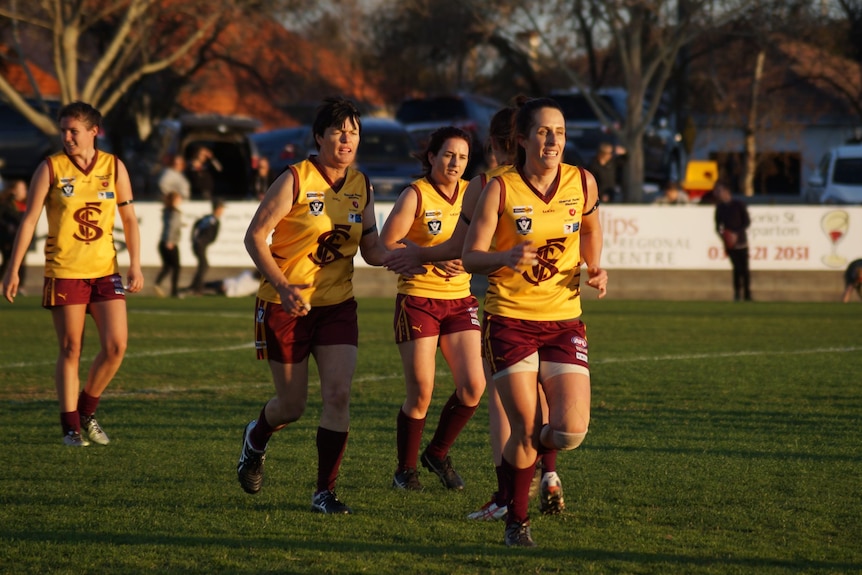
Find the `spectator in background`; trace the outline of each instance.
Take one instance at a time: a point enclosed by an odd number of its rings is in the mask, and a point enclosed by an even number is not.
[[[164,197],[164,203],[162,219],[163,223],[162,232],[158,246],[158,250],[162,261],[162,267],[155,280],[154,287],[155,292],[161,297],[166,296],[160,284],[170,274],[171,289],[170,296],[179,297],[178,283],[180,271],[179,241],[181,236],[182,214],[179,207],[184,198],[178,191],[169,191]]]
[[[178,153],[174,157],[170,166],[166,167],[162,172],[157,183],[163,199],[171,192],[176,192],[184,200],[189,200],[191,196],[190,190],[191,186],[189,181],[185,174],[186,164],[184,157]]]
[[[215,192],[215,173],[222,172],[222,166],[214,156],[210,149],[204,146],[198,146],[193,153],[186,174],[191,186],[191,195],[192,199],[201,200],[212,200]]]
[[[674,181],[668,181],[663,187],[663,193],[653,202],[658,205],[687,205],[690,203],[690,199],[687,193],[681,189],[678,183]]]
[[[192,246],[194,254],[198,261],[197,269],[189,290],[196,295],[202,295],[205,276],[209,268],[207,253],[209,246],[216,241],[220,226],[220,219],[224,211],[225,205],[224,201],[216,198],[212,203],[212,213],[197,220],[192,228]]]
[[[8,186],[0,195],[0,255],[2,255],[2,263],[0,263],[0,277],[4,274],[12,255],[14,242],[26,208],[27,190],[26,181],[18,179],[10,182]],[[26,279],[26,266],[22,264],[19,270],[19,277],[20,285],[25,285]]]
[[[849,303],[852,291],[856,291],[858,295],[862,298],[862,259],[858,259],[851,262],[847,268],[844,275],[845,283],[845,288],[842,299],[843,303]]]
[[[272,178],[270,168],[270,164],[267,158],[261,157],[258,162],[258,166],[254,173],[252,185],[254,197],[259,201],[262,200],[271,182]]]
[[[750,219],[746,205],[742,202],[733,198],[729,185],[725,182],[719,181],[712,190],[716,200],[715,215],[715,221],[716,231],[722,240],[726,252],[732,264],[733,276],[734,300],[739,302],[742,298],[746,301],[751,301],[749,262],[749,253],[747,239],[747,229],[750,225]]]
[[[596,180],[599,190],[600,201],[603,203],[613,202],[618,192],[618,178],[621,168],[619,159],[623,149],[620,147],[615,148],[613,144],[609,142],[602,142],[599,146],[596,155],[587,166],[587,170],[591,172]]]

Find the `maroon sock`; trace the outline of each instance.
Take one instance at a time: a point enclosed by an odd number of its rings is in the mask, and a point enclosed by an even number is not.
[[[542,467],[542,472],[545,473],[556,472],[557,450],[548,450],[540,456]]]
[[[530,484],[535,473],[535,465],[520,469],[514,467],[503,457],[503,463],[512,495],[511,500],[508,506],[507,524],[517,523],[521,523],[525,521],[529,518],[528,510],[529,506],[529,490]]]
[[[426,419],[414,419],[405,414],[403,410],[399,410],[397,421],[396,441],[397,445],[398,468],[398,472],[408,469],[416,469],[418,457],[421,441]]]
[[[437,428],[433,437],[426,450],[430,456],[440,459],[444,459],[458,436],[475,412],[478,406],[467,406],[461,403],[454,391],[442,410]]]
[[[80,417],[79,412],[77,410],[69,412],[60,412],[60,421],[64,436],[70,433],[80,433],[81,428],[80,425]]]
[[[274,431],[273,427],[268,422],[265,414],[266,406],[265,404],[259,415],[255,425],[249,434],[249,439],[252,447],[259,451],[265,450],[268,442]]]
[[[340,432],[318,427],[317,432],[318,468],[317,488],[316,493],[327,490],[333,491],[343,455],[347,444],[348,432]]]
[[[94,415],[98,406],[101,397],[95,397],[90,395],[85,391],[81,391],[77,405],[77,410],[82,417],[90,417]]]
[[[502,465],[498,466],[495,466],[495,470],[498,486],[497,491],[494,495],[494,502],[501,507],[509,504],[510,497],[510,486],[506,479],[505,471]]]

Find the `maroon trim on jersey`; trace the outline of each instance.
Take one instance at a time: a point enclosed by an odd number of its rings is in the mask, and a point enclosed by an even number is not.
[[[561,166],[558,166],[556,177],[549,188],[549,194],[544,195],[535,188],[528,180],[523,173],[522,169],[519,165],[517,169],[520,176],[523,181],[534,194],[546,205],[550,203],[558,191],[561,178]]]
[[[447,197],[445,193],[440,189],[434,181],[432,181],[430,177],[426,176],[425,180],[426,179],[438,195],[448,203],[451,205],[455,204],[458,198],[459,194],[459,187],[457,182],[456,187],[454,194],[451,198]]]
[[[118,180],[118,171],[119,159],[115,154],[114,157],[114,183],[116,184]]]
[[[287,166],[291,172],[293,177],[293,195],[292,204],[295,205],[298,200],[300,191],[299,183],[299,179],[298,172],[294,165]]]
[[[53,164],[50,156],[45,158],[45,160],[49,173],[49,182],[53,187],[55,175],[53,167]]]
[[[412,190],[416,194],[417,200],[417,204],[414,215],[414,218],[418,218],[420,216],[422,208],[422,195],[419,190],[415,183],[411,183],[406,190]]]
[[[341,182],[336,186],[328,177],[317,160],[318,156],[314,155],[309,157],[309,159],[315,168],[335,193],[339,193],[347,180],[351,169],[347,168]],[[366,185],[368,181],[366,177]]]
[[[586,208],[588,204],[588,189],[585,171],[583,168],[578,167],[577,169],[579,170],[582,187],[582,192],[584,196],[584,214],[586,214]]]
[[[500,176],[496,176],[495,179],[499,182],[500,188],[500,193],[499,204],[497,210],[498,219],[504,214],[506,199],[506,189],[505,184],[503,180]]]
[[[368,177],[365,173],[360,172],[365,179],[366,195],[366,202],[362,209],[368,206],[371,201],[372,195],[372,187],[370,181]]]
[[[99,158],[99,150],[95,148],[95,154],[88,168],[82,168],[72,156],[70,156],[64,149],[64,153],[73,165],[81,172],[85,175],[89,175],[90,173],[97,163]]]

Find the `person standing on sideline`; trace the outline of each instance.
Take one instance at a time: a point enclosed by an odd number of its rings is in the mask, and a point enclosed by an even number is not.
[[[162,281],[170,275],[171,289],[170,293],[171,297],[179,297],[178,281],[181,268],[180,263],[179,246],[182,224],[182,213],[179,208],[183,200],[183,198],[178,191],[170,191],[164,196],[162,217],[163,223],[162,232],[158,246],[158,250],[162,261],[162,267],[155,280],[154,287],[155,292],[162,298],[165,294],[161,287]]]
[[[513,168],[517,143],[514,137],[514,119],[518,108],[528,100],[519,96],[514,107],[501,108],[491,119],[489,133],[489,147],[492,160],[487,163],[495,166],[472,179],[466,189],[457,226],[448,240],[434,246],[420,247],[408,239],[403,240],[404,248],[392,251],[387,254],[386,268],[397,272],[401,269],[408,270],[413,266],[428,262],[458,258],[461,254],[466,233],[482,190],[491,179]],[[486,361],[484,361],[486,385],[488,390],[489,435],[498,486],[488,502],[478,510],[467,515],[469,519],[488,521],[505,519],[509,500],[508,485],[504,478],[502,464],[502,452],[511,432]],[[547,449],[540,454],[538,465],[541,474],[539,500],[540,510],[543,514],[560,514],[565,508],[562,485],[556,468],[557,450]],[[547,404],[541,386],[539,390],[543,421],[547,421]]]
[[[518,144],[516,168],[494,178],[482,192],[466,237],[462,260],[467,272],[488,274],[489,286],[485,302],[483,337],[492,376],[512,431],[503,450],[502,465],[511,496],[507,506],[505,545],[533,547],[528,510],[529,493],[539,449],[570,450],[579,446],[588,431],[590,415],[590,381],[586,328],[581,320],[580,281],[582,263],[587,266],[588,284],[605,297],[608,273],[600,267],[602,235],[598,211],[598,189],[594,178],[585,170],[561,163],[566,139],[564,117],[558,103],[548,98],[529,100],[518,111],[514,125]],[[536,416],[539,406],[538,385],[544,388],[549,410],[549,423],[542,425]]]
[[[716,231],[721,239],[727,255],[731,262],[734,297],[735,302],[742,300],[751,301],[749,261],[749,252],[747,238],[747,229],[750,225],[750,217],[746,206],[743,202],[733,198],[729,186],[726,182],[720,181],[714,186],[713,192],[717,202],[714,215]]]
[[[252,189],[253,197],[258,201],[262,200],[271,182],[272,177],[269,160],[265,157],[259,158],[257,167],[253,174]]]
[[[3,294],[12,303],[19,289],[19,271],[43,208],[47,214],[48,225],[43,306],[51,311],[59,345],[59,353],[55,375],[64,445],[85,447],[91,441],[105,445],[110,440],[94,416],[102,394],[120,367],[127,346],[128,334],[125,292],[137,293],[144,287],[140,259],[140,235],[128,172],[119,157],[97,150],[96,141],[102,118],[98,110],[84,102],[73,102],[60,109],[58,119],[64,149],[46,159],[38,166],[31,182],[26,210],[13,247],[12,258],[3,278]],[[87,312],[93,317],[99,334],[100,349],[89,369],[84,390],[79,392],[79,367]],[[122,223],[130,264],[125,288],[120,274],[113,234],[115,217],[118,212]]]
[[[191,195],[190,188],[190,183],[185,174],[186,164],[184,157],[180,154],[176,154],[173,158],[171,164],[164,169],[159,177],[158,184],[162,197],[166,197],[171,192],[175,192],[179,194],[183,200],[189,200]]]
[[[206,273],[209,269],[207,250],[217,239],[220,227],[220,220],[224,212],[225,204],[222,199],[213,199],[212,204],[212,213],[197,220],[193,226],[191,239],[193,251],[198,263],[196,271],[189,289],[194,295],[202,295],[204,286]]]
[[[27,185],[24,180],[19,179],[10,181],[8,188],[0,194],[0,256],[2,260],[0,264],[0,278],[4,274],[12,256],[14,241],[26,210],[27,190]],[[19,270],[20,285],[24,286],[26,282],[26,266],[22,264]]]
[[[335,484],[348,439],[350,389],[357,360],[358,338],[357,305],[352,291],[353,258],[358,249],[369,265],[382,265],[384,250],[378,241],[372,189],[366,176],[350,167],[354,163],[361,133],[360,113],[353,103],[343,98],[328,98],[316,111],[312,131],[318,154],[289,167],[273,182],[252,219],[245,238],[245,246],[263,277],[255,306],[255,335],[258,360],[268,360],[276,393],[262,408],[258,417],[246,425],[237,470],[239,483],[251,495],[261,490],[267,444],[273,434],[301,417],[307,404],[309,356],[313,355],[317,364],[323,405],[316,439],[318,455],[317,478],[311,511],[327,514],[349,514],[352,510],[336,497]],[[266,242],[272,232],[271,246]]]
[[[842,298],[842,303],[849,303],[853,291],[855,290],[861,299],[862,297],[862,259],[858,259],[851,262],[846,269],[844,274],[845,288]]]
[[[422,466],[438,476],[446,489],[462,490],[465,483],[452,466],[448,451],[477,408],[485,387],[482,359],[478,300],[470,293],[470,275],[464,272],[459,258],[438,261],[425,266],[426,273],[409,276],[399,275],[394,320],[395,337],[405,373],[406,397],[398,413],[396,424],[397,466],[392,483],[395,488],[421,491],[417,461],[427,414],[434,390],[436,354],[439,347],[452,373],[455,389],[443,408],[433,438],[421,455]],[[394,249],[404,237],[419,245],[438,245],[451,236],[459,217],[467,181],[462,179],[470,157],[470,135],[456,127],[443,127],[432,133],[426,148],[419,156],[424,168],[424,177],[414,182],[400,194],[380,234],[380,240],[387,249]]]
[[[192,199],[211,201],[215,195],[216,182],[215,179],[215,173],[219,173],[223,170],[220,162],[216,159],[212,151],[205,146],[198,146],[193,152],[188,166],[186,170],[186,175],[190,185]]]
[[[619,173],[621,169],[619,152],[623,151],[621,147],[616,148],[611,142],[605,141],[600,143],[595,156],[587,165],[587,169],[594,177],[600,190],[600,201],[603,203],[610,203],[615,201],[618,190],[618,185]]]

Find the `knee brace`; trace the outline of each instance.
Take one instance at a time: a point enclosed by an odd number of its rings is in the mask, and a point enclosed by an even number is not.
[[[542,430],[541,435],[541,440],[544,445],[551,445],[558,450],[572,450],[578,447],[584,440],[588,430],[581,433],[570,433],[554,430],[549,425],[545,425]]]

